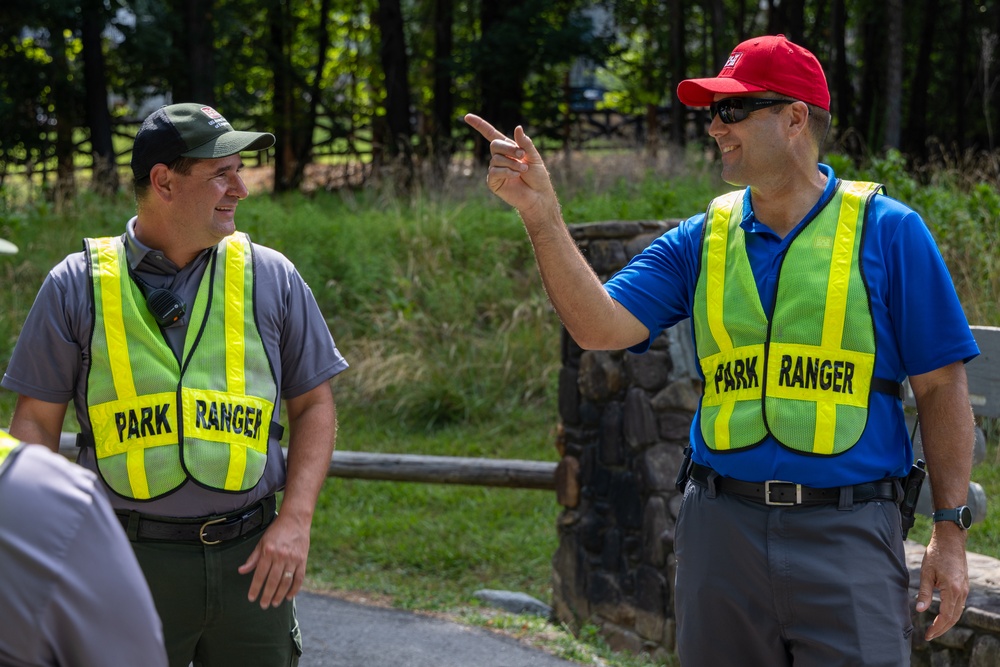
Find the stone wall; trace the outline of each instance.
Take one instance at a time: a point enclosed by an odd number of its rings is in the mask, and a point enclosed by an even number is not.
[[[559,519],[559,546],[553,560],[553,605],[555,617],[576,630],[586,624],[596,625],[613,649],[647,653],[665,661],[674,651],[673,581],[674,577],[673,531],[681,496],[673,487],[700,392],[690,328],[685,322],[660,335],[646,354],[583,351],[563,332],[559,395],[560,426],[558,444],[562,458],[557,470],[559,502],[565,507]],[[937,607],[914,618],[913,667],[1000,666],[1000,561],[970,553],[970,567],[973,590],[960,625],[931,644],[921,639]],[[598,275],[606,279],[661,234],[677,224],[673,221],[617,221],[570,226],[573,236]],[[919,584],[919,566],[923,545],[907,542],[913,597]]]

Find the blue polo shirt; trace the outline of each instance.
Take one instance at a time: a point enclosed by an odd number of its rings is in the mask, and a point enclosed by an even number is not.
[[[910,375],[920,375],[960,360],[968,361],[980,353],[946,267],[928,228],[916,212],[888,196],[876,195],[868,208],[862,248],[862,270],[868,285],[876,338],[875,376],[900,381]],[[821,488],[855,484],[906,474],[912,463],[912,448],[900,401],[886,394],[872,393],[868,423],[860,441],[852,448],[836,456],[804,455],[781,446],[771,436],[753,448],[715,453],[708,449],[701,434],[698,414],[693,422],[690,435],[694,462],[709,466],[724,476],[749,481],[779,479]],[[650,329],[650,339],[630,350],[642,353],[662,330],[691,317],[700,262],[705,213],[688,219],[656,240],[605,284],[605,290]],[[793,231],[783,239],[754,217],[749,187],[746,191],[742,227],[746,233],[746,248],[760,297],[768,316],[772,313],[782,258],[799,231],[831,200],[837,184],[832,168],[821,164],[820,169],[829,179],[818,202]]]

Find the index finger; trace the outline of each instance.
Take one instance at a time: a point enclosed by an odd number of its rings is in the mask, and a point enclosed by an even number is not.
[[[491,142],[498,139],[510,141],[506,136],[494,127],[486,120],[474,114],[465,114],[464,121],[483,136],[487,140]]]

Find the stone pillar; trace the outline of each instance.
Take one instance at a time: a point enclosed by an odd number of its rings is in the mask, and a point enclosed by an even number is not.
[[[656,655],[674,650],[673,592],[673,531],[680,497],[674,485],[700,392],[688,323],[683,323],[660,335],[647,353],[582,351],[564,330],[562,338],[562,366],[559,379],[560,449],[563,457],[559,466],[560,500],[566,508],[559,518],[559,544],[553,567],[554,611],[558,619],[576,629],[585,624],[597,625],[612,648]],[[603,281],[677,222],[632,221],[595,223],[570,227],[581,249]]]

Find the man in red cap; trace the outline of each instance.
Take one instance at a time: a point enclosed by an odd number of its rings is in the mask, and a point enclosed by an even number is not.
[[[683,500],[675,529],[677,648],[684,667],[730,665],[909,665],[912,627],[899,504],[902,484],[912,465],[912,448],[900,401],[900,383],[908,377],[920,411],[924,450],[934,482],[935,525],[924,559],[915,611],[929,610],[934,589],[940,590],[940,609],[924,636],[939,637],[960,618],[969,587],[964,547],[969,513],[965,511],[974,429],[963,364],[979,353],[941,255],[921,218],[874,183],[843,181],[818,159],[830,122],[830,96],[821,65],[810,52],[779,35],[754,38],[736,46],[718,77],[681,81],[677,94],[686,105],[711,107],[710,133],[720,148],[723,180],[742,188],[713,200],[706,209],[660,237],[602,286],[565,227],[556,195],[540,155],[521,127],[509,138],[471,113],[465,120],[491,142],[489,189],[518,210],[531,239],[545,288],[569,333],[585,349],[627,349],[642,353],[662,330],[690,318],[704,389],[691,434]]]

